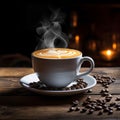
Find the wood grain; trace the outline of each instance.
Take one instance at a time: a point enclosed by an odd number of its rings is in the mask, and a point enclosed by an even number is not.
[[[12,77],[12,76],[16,77],[20,77],[28,74],[33,73],[33,69],[31,68],[0,68],[0,77]]]
[[[101,97],[100,92],[103,88],[101,84],[97,84],[93,89],[92,93],[85,93],[69,96],[62,96],[64,97],[56,96],[52,97],[50,96],[46,96],[31,92],[27,90],[20,85],[19,81],[21,77],[28,74],[33,73],[33,69],[31,68],[0,68],[0,120],[5,120],[3,119],[10,120],[57,120],[55,119],[62,120],[112,120],[120,120],[120,111],[118,111],[114,109],[114,113],[110,115],[106,113],[100,116],[97,111],[92,114],[82,113],[78,112],[80,111],[74,112],[68,112],[69,108],[71,105],[73,100],[79,100],[80,104],[82,104],[85,100],[87,96],[91,96],[92,99],[104,99],[104,97]],[[116,78],[116,81],[109,86],[109,91],[112,95],[113,97],[111,101],[111,102],[115,102],[116,97],[120,97],[120,67],[115,67],[117,68],[95,68],[91,74],[92,75],[96,74],[107,75],[111,76]],[[86,70],[88,68],[82,68],[82,71]],[[120,101],[117,102],[120,103]]]

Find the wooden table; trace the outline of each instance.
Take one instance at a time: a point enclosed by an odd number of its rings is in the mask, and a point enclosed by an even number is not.
[[[32,68],[0,68],[0,120],[8,119],[13,120],[15,119],[20,120],[97,120],[120,120],[120,111],[116,110],[114,110],[113,114],[108,115],[107,113],[103,113],[102,115],[98,115],[97,111],[93,112],[93,114],[83,113],[78,112],[80,111],[68,112],[68,111],[73,101],[77,99],[81,104],[85,100],[87,96],[91,96],[92,99],[101,98],[100,91],[100,90],[104,88],[100,85],[102,84],[98,84],[91,90],[94,90],[90,93],[85,93],[69,96],[59,97],[46,96],[31,92],[21,86],[19,82],[20,78],[28,74],[33,73],[33,72]],[[120,97],[120,67],[115,67],[117,68],[95,68],[91,74],[106,74],[108,75],[116,78],[116,81],[109,86],[109,91],[112,95],[113,97],[111,102],[115,100],[116,97]],[[81,69],[85,71],[86,68]]]

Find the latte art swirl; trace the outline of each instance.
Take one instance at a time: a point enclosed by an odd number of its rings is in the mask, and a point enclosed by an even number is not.
[[[41,57],[42,56],[62,56],[60,57],[65,56],[72,56],[76,54],[76,52],[75,51],[61,50],[51,50],[47,51],[43,53],[39,53]]]
[[[49,49],[44,49],[35,51],[33,54],[35,56],[41,58],[58,59],[69,58],[73,58],[78,56],[81,55],[81,52],[77,50],[65,48],[47,48]]]

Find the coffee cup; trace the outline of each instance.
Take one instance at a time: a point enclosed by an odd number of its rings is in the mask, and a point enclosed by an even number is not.
[[[82,57],[82,52],[78,50],[66,48],[46,48],[48,49],[43,49],[34,51],[32,54],[32,64],[34,71],[35,72],[36,72],[38,77],[46,86],[54,88],[61,88],[65,87],[71,83],[72,82],[78,79],[83,76],[88,74],[93,70],[94,66],[94,62],[92,58],[87,56]],[[86,71],[82,72],[80,72],[81,66],[84,61],[88,61],[90,63],[90,67]]]

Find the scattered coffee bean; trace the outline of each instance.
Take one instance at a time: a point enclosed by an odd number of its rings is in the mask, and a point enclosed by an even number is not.
[[[119,104],[116,104],[115,108],[116,106],[116,108],[120,107],[120,103],[117,103]]]
[[[85,106],[90,103],[88,101],[84,101],[82,105]]]
[[[109,107],[109,110],[113,110],[113,107]]]
[[[46,85],[44,84],[40,81],[36,82],[33,82],[29,83],[30,87],[38,89],[46,89]]]
[[[102,115],[104,112],[107,113],[109,114],[107,115],[113,114],[114,108],[115,110],[115,107],[118,112],[120,109],[120,104],[116,102],[113,102],[109,103],[111,102],[106,102],[106,99],[105,101],[106,98],[109,99],[107,98],[111,99],[111,95],[110,97],[105,96],[107,97],[100,99],[98,99],[92,100],[91,96],[88,96],[83,103],[81,107],[83,108],[81,110],[79,104],[81,103],[77,103],[80,101],[76,100],[72,103],[76,105],[75,106],[71,106],[70,110],[68,111],[80,111],[80,113],[86,113],[84,112],[88,111],[87,114],[92,114],[94,112],[98,111],[98,115]]]
[[[102,93],[106,92],[105,91],[105,89],[103,89],[99,92]]]
[[[75,111],[79,111],[80,109],[80,107],[76,107]]]
[[[102,115],[104,112],[108,114],[108,115],[113,114],[114,110],[116,109],[118,112],[120,109],[120,105],[119,100],[120,102],[120,97],[116,97],[115,101],[114,99],[111,98],[113,98],[109,91],[109,85],[113,83],[114,81],[115,83],[115,78],[109,77],[111,76],[103,75],[97,75],[99,74],[93,76],[96,78],[98,84],[100,84],[104,87],[100,92],[101,96],[105,96],[103,97],[101,97],[96,99],[92,99],[92,97],[91,96],[87,96],[83,103],[82,104],[79,104],[79,103],[78,99],[76,102],[74,101],[71,107],[75,107],[73,108],[75,109],[71,108],[73,111],[80,111],[80,113],[86,113],[84,112],[88,111],[87,114],[92,114],[94,112],[98,111],[98,115]],[[75,89],[79,89],[79,85],[81,86],[82,89],[86,84],[83,83],[82,85],[80,84],[84,81],[81,79],[77,81],[78,82],[79,82],[79,84],[77,82],[77,85],[77,86],[75,85],[73,86],[77,88]],[[90,89],[86,92],[89,93],[93,91]],[[80,106],[81,105],[83,106],[81,106],[82,108],[81,110]]]
[[[86,101],[90,101],[91,100],[91,96],[88,96],[86,99]]]
[[[120,101],[120,97],[116,97],[115,101],[116,99],[116,101]]]
[[[90,89],[86,92],[91,93],[92,91],[92,89]]]
[[[91,114],[95,111],[92,109],[90,109],[88,113],[89,114]]]
[[[110,94],[109,93],[107,97],[111,98],[112,100],[112,95]]]
[[[105,98],[106,102],[110,102],[111,100],[111,98],[109,97],[107,97]]]
[[[104,97],[109,95],[109,93],[107,92],[105,92],[100,95]]]
[[[92,107],[91,104],[89,104],[85,106],[87,108],[91,108]]]
[[[98,115],[102,115],[103,113],[104,112],[100,111],[99,110]]]
[[[66,90],[70,90],[71,88],[71,90],[80,89],[86,88],[88,84],[87,83],[82,80],[84,79],[79,79],[75,81],[77,82],[77,83],[69,87],[63,88]],[[68,88],[69,88],[70,89],[68,89]]]
[[[88,110],[84,108],[79,112],[84,113]]]
[[[39,84],[36,83],[38,82],[32,82],[34,83],[30,83],[29,85],[34,88],[39,88]]]
[[[109,116],[111,114],[113,114],[113,110],[109,110],[108,112]]]
[[[104,85],[105,88],[108,88],[110,86],[108,85]]]
[[[103,87],[108,88],[111,83],[115,82],[116,79],[106,75],[99,75],[97,74],[92,76],[95,77],[97,81],[97,83],[102,85]]]
[[[110,103],[110,107],[116,106],[116,104],[117,103],[114,102]]]
[[[120,111],[120,107],[116,107],[118,108],[116,109]]]
[[[104,112],[108,112],[109,110],[109,108],[107,106],[105,109],[104,107]]]
[[[102,108],[102,106],[96,106],[96,110],[101,110]]]
[[[80,103],[78,102],[80,101],[77,100],[73,101],[73,102],[72,106],[76,106]]]
[[[75,81],[77,82],[77,83],[69,87],[62,88],[59,90],[70,90],[81,89],[86,88],[88,84],[87,83],[82,80],[84,79],[79,79]],[[29,83],[29,86],[33,88],[47,90],[55,90],[57,89],[48,87],[40,81],[36,82],[33,82]]]
[[[74,110],[77,108],[73,107],[70,107],[68,112],[76,111]]]

